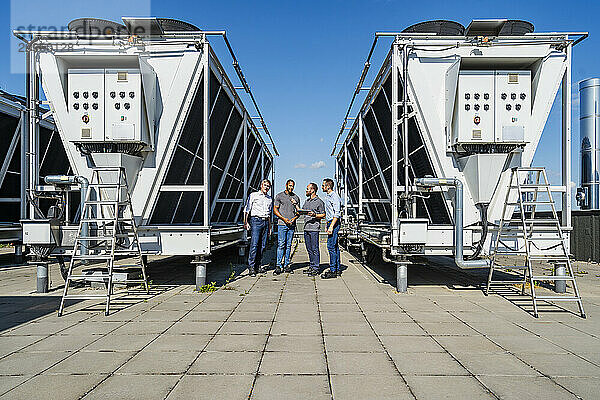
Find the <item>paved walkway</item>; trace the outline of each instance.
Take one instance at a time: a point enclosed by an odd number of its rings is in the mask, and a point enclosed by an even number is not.
[[[121,310],[105,318],[101,306],[83,302],[69,306],[65,315],[59,319],[54,312],[60,299],[57,291],[49,295],[25,295],[24,285],[35,286],[32,267],[0,268],[0,317],[0,398],[86,399],[355,399],[552,399],[597,398],[600,391],[600,302],[597,271],[592,271],[582,284],[589,318],[584,320],[571,313],[547,311],[537,320],[502,296],[485,297],[466,275],[447,269],[413,267],[409,272],[410,294],[395,294],[390,266],[365,267],[344,251],[341,262],[348,267],[341,278],[330,280],[312,279],[300,272],[308,259],[301,243],[293,260],[298,268],[294,274],[263,274],[254,279],[245,274],[214,293],[202,294],[192,292],[193,270],[170,259],[152,266],[151,273],[170,271],[171,281],[155,283],[152,296],[122,299]],[[209,269],[209,280],[218,271],[223,276],[230,274],[226,266]]]

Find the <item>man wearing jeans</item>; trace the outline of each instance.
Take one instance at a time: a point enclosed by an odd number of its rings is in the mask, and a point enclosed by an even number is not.
[[[304,231],[304,236],[305,244],[309,257],[309,263],[308,276],[315,276],[319,274],[320,270],[319,232],[320,230],[321,219],[325,217],[325,206],[323,201],[317,196],[318,186],[314,183],[310,183],[306,189],[307,199],[302,209],[308,212],[305,218]]]
[[[251,193],[246,203],[244,210],[244,226],[246,230],[251,230],[251,238],[248,262],[250,275],[255,276],[258,272],[261,265],[262,253],[266,245],[267,237],[271,229],[271,225],[272,197],[268,194],[271,187],[271,183],[267,178],[261,182],[260,191]]]
[[[327,246],[330,258],[330,270],[325,272],[320,276],[324,279],[334,278],[341,275],[340,262],[340,253],[338,239],[338,234],[340,226],[341,210],[341,200],[339,196],[334,190],[334,183],[332,179],[327,178],[323,180],[322,188],[325,193],[325,209],[327,225],[327,233],[328,237],[327,242]]]
[[[273,211],[278,220],[278,242],[276,266],[274,272],[275,275],[285,272],[293,273],[290,264],[291,247],[296,225],[296,220],[298,216],[296,212],[296,206],[300,201],[299,197],[293,192],[296,183],[290,178],[286,183],[286,190],[277,194],[275,198]]]

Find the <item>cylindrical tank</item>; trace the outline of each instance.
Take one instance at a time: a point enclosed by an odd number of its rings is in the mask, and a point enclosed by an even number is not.
[[[584,200],[580,204],[582,209],[600,209],[600,78],[590,78],[580,82],[579,86],[580,96],[580,140],[581,148],[580,152],[581,168],[580,182],[584,195]]]

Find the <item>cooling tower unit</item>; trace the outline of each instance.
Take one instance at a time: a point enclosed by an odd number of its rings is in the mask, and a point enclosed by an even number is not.
[[[571,48],[586,37],[586,33],[535,33],[531,23],[515,20],[473,20],[467,28],[453,21],[434,21],[418,24],[397,33],[377,33],[341,128],[332,155],[336,157],[337,180],[345,203],[343,232],[349,244],[383,250],[385,258],[398,263],[409,263],[413,256],[454,256],[455,264],[463,268],[488,267],[485,257],[489,255],[508,191],[512,167],[530,167],[558,88],[562,89],[563,128],[562,133],[562,185],[551,188],[562,196],[562,223],[566,232],[570,231],[571,193],[567,189],[571,180],[570,147],[571,89]],[[387,38],[392,40],[388,53],[373,79],[368,73],[375,47]],[[366,93],[361,105],[357,100]]]
[[[262,179],[273,177],[273,158],[277,153],[264,120],[224,31],[204,31],[186,22],[163,18],[124,18],[122,23],[82,17],[69,23],[70,32],[16,31],[14,35],[28,43],[27,64],[31,99],[38,103],[39,95],[35,90],[40,82],[70,164],[72,179],[53,178],[50,187],[66,191],[79,191],[76,181],[91,180],[93,169],[117,167],[124,170],[143,255],[182,255],[193,256],[201,263],[216,249],[244,243],[247,237],[242,222],[244,201],[249,192],[257,190]],[[52,254],[70,254],[78,224],[61,221]],[[236,86],[231,81],[208,39],[224,40],[233,62]],[[32,204],[37,204],[45,193],[29,181]],[[43,140],[34,124],[28,132],[31,141]],[[58,168],[47,173],[62,174],[68,172]],[[30,213],[27,218],[37,218]]]

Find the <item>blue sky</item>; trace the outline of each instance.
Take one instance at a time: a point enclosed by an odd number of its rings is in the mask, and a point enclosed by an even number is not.
[[[226,30],[281,153],[276,162],[276,183],[280,189],[288,177],[294,178],[301,190],[311,181],[319,182],[323,177],[333,175],[334,163],[329,155],[373,37],[375,31],[398,31],[416,22],[433,19],[452,19],[467,25],[473,18],[505,18],[524,19],[534,23],[537,31],[590,31],[590,37],[575,48],[573,70],[573,180],[578,183],[579,121],[577,82],[583,79],[600,75],[600,60],[596,53],[600,46],[600,32],[596,16],[600,14],[600,6],[598,1],[508,1],[492,3],[477,1],[454,2],[448,1],[411,2],[383,0],[360,1],[348,0],[322,1],[159,1],[70,0],[57,2],[35,0],[21,1],[1,0],[2,10],[0,17],[5,30],[0,37],[0,48],[3,54],[12,54],[0,60],[0,88],[16,93],[24,93],[24,78],[22,74],[11,73],[11,61],[16,55],[10,31],[16,25],[63,25],[75,17],[88,16],[118,20],[124,15],[137,16],[151,15],[184,19],[204,29],[222,29]],[[560,104],[556,101],[533,164],[548,167],[550,176],[554,183],[560,183]],[[384,44],[375,56],[371,72],[375,74],[387,48]],[[224,64],[230,65],[223,48],[218,43],[216,48]]]

